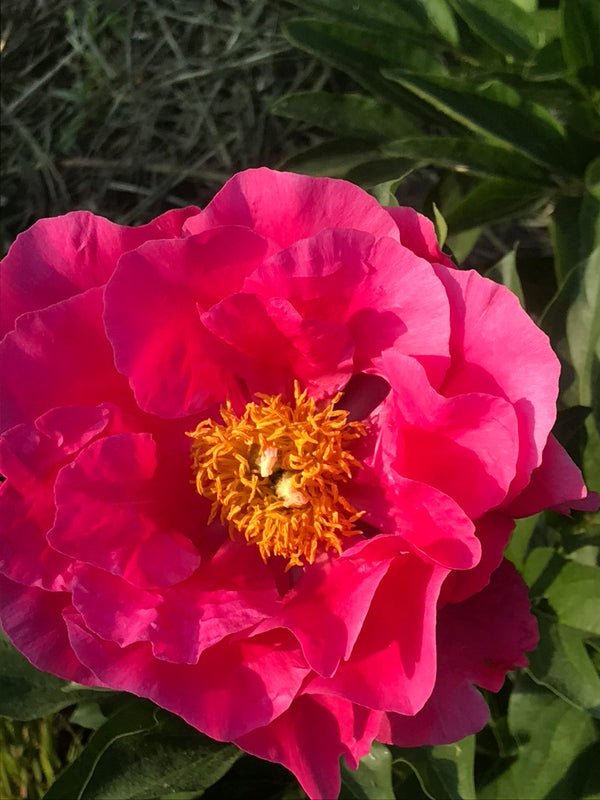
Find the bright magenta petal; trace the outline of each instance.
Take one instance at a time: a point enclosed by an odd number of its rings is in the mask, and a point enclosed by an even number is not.
[[[430,219],[420,214],[410,207],[388,207],[387,210],[398,227],[401,243],[408,249],[433,264],[438,263],[450,268],[455,268],[455,264],[442,252],[439,246],[434,226]]]
[[[316,678],[310,685],[310,692],[336,695],[372,709],[391,710],[413,715],[424,705],[433,688],[436,672],[436,653],[435,636],[437,599],[441,585],[448,572],[440,567],[424,563],[417,557],[407,555],[396,558],[378,588],[363,626],[349,659],[341,664],[332,679]]]
[[[83,663],[89,665],[107,686],[149,698],[162,707],[179,715],[192,725],[213,738],[225,741],[236,739],[251,730],[269,723],[290,705],[308,671],[293,638],[280,631],[241,641],[226,641],[205,651],[196,665],[181,665],[154,658],[148,644],[135,644],[123,648],[95,636],[86,629],[79,615],[74,612],[65,616],[72,646]]]
[[[87,685],[102,686],[102,682],[86,667],[77,658],[70,645],[62,615],[65,608],[70,608],[70,594],[56,591],[49,592],[36,588],[26,587],[0,576],[0,592],[2,599],[0,606],[0,626],[12,642],[28,659],[37,668],[51,673],[63,679]]]
[[[68,467],[62,469],[56,480],[56,520],[48,538],[53,547],[69,556],[104,569],[144,588],[174,584],[190,576],[200,563],[200,556],[190,539],[164,522],[163,508],[169,505],[168,487],[155,479],[156,465],[156,447],[149,434],[118,434],[89,445]]]
[[[533,471],[529,484],[506,508],[507,513],[517,518],[530,516],[546,508],[555,507],[557,511],[568,514],[570,508],[579,508],[580,501],[587,499],[588,493],[581,473],[564,449],[553,436],[550,435],[543,453],[542,463]],[[598,503],[592,497],[588,507],[583,509],[592,512],[598,510]]]
[[[0,287],[2,298],[2,322],[0,328],[0,338],[14,326],[14,321],[20,314],[41,309],[66,299],[91,288],[103,285],[113,272],[121,254],[137,247],[147,240],[180,236],[183,223],[190,216],[199,212],[196,207],[168,211],[147,225],[136,227],[120,226],[87,211],[75,211],[62,216],[40,220],[17,237],[3,263]]]
[[[224,401],[234,381],[229,369],[222,369],[229,353],[202,327],[198,312],[238,289],[246,276],[259,261],[265,250],[264,240],[243,228],[222,228],[182,240],[151,242],[124,256],[106,288],[106,309],[104,315],[107,333],[115,352],[117,370],[128,376],[140,408],[167,418],[182,417],[199,412],[215,400]]]
[[[192,234],[223,225],[241,225],[250,228],[283,248],[299,240],[312,236],[326,227],[351,228],[368,232],[378,237],[387,236],[398,239],[397,228],[387,213],[370,195],[348,182],[327,178],[315,178],[261,168],[247,170],[233,176],[217,194],[200,215],[190,218],[183,229]]]
[[[383,723],[380,735],[386,741],[402,746],[413,746],[451,743],[482,728],[489,715],[485,702],[474,688],[473,684],[492,691],[499,691],[507,672],[517,666],[526,666],[527,662],[524,652],[532,650],[537,644],[538,637],[536,619],[530,614],[527,588],[512,565],[505,561],[492,576],[490,583],[483,591],[462,603],[447,606],[439,612],[438,633],[438,674],[434,691],[424,708],[416,716],[388,715],[388,723]]]
[[[547,336],[537,327],[521,307],[516,297],[504,287],[482,277],[473,271],[448,270],[442,267],[435,268],[446,288],[452,312],[452,331],[451,344],[452,364],[441,391],[448,397],[477,391],[505,398],[513,404],[519,424],[519,455],[516,475],[509,493],[514,497],[525,487],[534,468],[540,464],[544,447],[555,419],[560,365],[549,345]]]
[[[289,709],[267,726],[253,731],[235,741],[243,750],[267,760],[283,764],[294,774],[311,800],[330,800],[338,796],[340,788],[339,756],[345,754],[355,768],[359,758],[367,753],[376,732],[379,715],[338,698],[319,695],[304,694],[295,699]]]

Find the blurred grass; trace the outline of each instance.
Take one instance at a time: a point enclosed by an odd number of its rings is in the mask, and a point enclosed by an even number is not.
[[[87,208],[126,224],[140,223],[169,207],[205,203],[234,171],[259,164],[273,165],[313,139],[307,127],[269,115],[270,104],[285,91],[319,88],[332,81],[328,68],[292,48],[280,35],[280,21],[294,12],[286,0],[100,0],[6,0],[2,5],[2,172],[0,245],[4,251],[15,235],[39,217],[63,213],[74,208]]]

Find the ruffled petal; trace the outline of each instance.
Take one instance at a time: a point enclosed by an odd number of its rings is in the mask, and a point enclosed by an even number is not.
[[[79,659],[93,670],[109,687],[147,697],[160,706],[179,715],[190,724],[215,739],[231,741],[258,727],[266,725],[288,708],[308,671],[293,637],[279,630],[257,637],[236,641],[225,641],[205,651],[195,665],[174,664],[154,658],[149,645],[140,643],[121,648],[115,643],[103,640],[88,631],[79,615],[74,611],[65,615],[71,644]]]
[[[409,207],[388,207],[386,209],[397,225],[400,236],[400,240],[403,245],[417,255],[433,264],[441,264],[452,269],[457,266],[440,250],[434,226],[431,220]]]
[[[560,365],[549,345],[548,338],[533,322],[521,307],[516,297],[504,287],[482,277],[473,271],[448,270],[438,265],[436,271],[446,288],[450,300],[452,333],[451,338],[452,366],[440,391],[448,397],[473,392],[480,392],[505,398],[512,403],[518,419],[520,448],[515,479],[511,485],[510,496],[515,497],[528,483],[532,470],[540,464],[547,439],[555,419]]]
[[[590,501],[582,507],[580,503],[588,498],[588,493],[580,471],[552,434],[548,439],[540,466],[533,471],[528,485],[506,508],[506,512],[513,517],[527,517],[551,507],[564,514],[569,514],[571,508],[593,512],[599,509],[598,497],[590,497]]]
[[[230,370],[223,370],[223,365],[228,363],[229,350],[203,328],[198,313],[240,287],[245,277],[259,262],[265,251],[265,241],[244,228],[229,227],[208,231],[202,235],[180,240],[151,242],[122,257],[106,289],[106,307],[104,316],[107,334],[114,348],[116,368],[128,377],[139,407],[154,414],[169,418],[183,417],[200,412],[216,400],[222,402],[228,397],[235,382]]]
[[[2,296],[0,337],[13,328],[15,320],[20,314],[41,309],[67,299],[88,289],[105,284],[123,253],[136,248],[147,240],[180,237],[184,220],[200,211],[195,207],[168,211],[148,224],[137,227],[123,227],[88,211],[74,211],[62,216],[40,220],[17,237],[4,260],[0,281],[0,292]]]
[[[62,553],[115,574],[142,588],[171,585],[189,577],[200,563],[200,555],[185,532],[171,528],[171,516],[168,512],[172,499],[168,485],[156,479],[156,446],[150,434],[118,434],[96,441],[83,450],[71,464],[60,471],[55,486],[57,511],[54,526],[47,536],[50,544]],[[201,521],[192,517],[188,523],[190,527],[197,527]],[[190,497],[194,502],[196,497],[190,488]]]
[[[397,556],[380,583],[361,631],[349,659],[341,664],[333,677],[327,679],[318,677],[310,685],[310,692],[336,695],[372,709],[391,710],[407,714],[415,714],[424,704],[430,695],[434,685],[436,673],[436,651],[435,636],[437,599],[441,585],[448,571],[440,567],[425,563],[415,555]]]
[[[527,659],[524,652],[533,650],[538,641],[537,625],[534,617],[530,614],[527,588],[512,565],[505,561],[494,573],[489,584],[482,592],[459,604],[446,606],[439,612],[438,633],[438,673],[434,690],[425,706],[414,717],[388,713],[379,734],[383,741],[390,742],[402,747],[451,743],[480,730],[487,721],[489,713],[483,698],[474,688],[473,684],[492,691],[499,691],[507,672],[517,666],[527,666]]]
[[[265,168],[245,170],[233,176],[216,195],[200,215],[190,218],[184,226],[184,230],[192,234],[223,225],[244,225],[282,248],[302,239],[312,236],[322,229],[333,227],[357,229],[371,233],[376,237],[387,236],[398,239],[397,228],[392,219],[374,198],[356,186],[344,181],[327,178],[315,178],[291,173],[271,171]]]

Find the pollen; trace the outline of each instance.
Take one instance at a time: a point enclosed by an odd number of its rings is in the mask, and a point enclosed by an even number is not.
[[[221,421],[203,420],[189,436],[193,439],[191,453],[197,491],[212,502],[209,522],[217,518],[226,525],[232,538],[241,534],[248,543],[256,545],[264,561],[273,555],[288,558],[288,567],[312,564],[319,551],[331,549],[341,554],[343,538],[359,533],[354,524],[362,515],[343,497],[343,486],[360,467],[360,463],[347,448],[351,442],[365,434],[365,426],[358,422],[347,422],[348,412],[335,407],[341,395],[334,396],[326,405],[318,404],[295,383],[293,404],[283,403],[281,396],[257,395],[257,402],[249,403],[241,416],[236,415],[228,401],[220,410]]]

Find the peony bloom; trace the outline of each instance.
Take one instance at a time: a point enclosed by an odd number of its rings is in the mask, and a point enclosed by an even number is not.
[[[37,667],[78,683],[133,692],[175,712],[202,732],[290,768],[311,798],[333,798],[339,792],[339,755],[353,768],[375,738],[403,746],[452,742],[483,727],[489,712],[476,686],[494,691],[538,640],[525,586],[502,554],[516,518],[550,507],[593,507],[579,472],[552,435],[559,367],[547,341],[508,291],[473,272],[459,272],[439,249],[430,222],[409,208],[385,208],[352,184],[257,169],[233,176],[207,207],[170,211],[143,227],[125,228],[85,211],[40,221],[17,239],[3,264],[3,392],[1,582],[1,624],[11,640]]]

